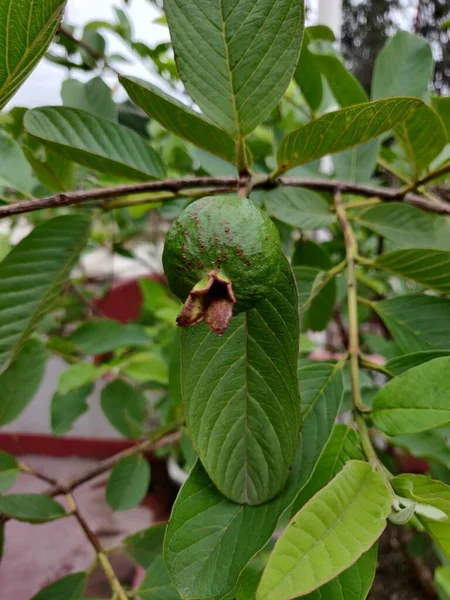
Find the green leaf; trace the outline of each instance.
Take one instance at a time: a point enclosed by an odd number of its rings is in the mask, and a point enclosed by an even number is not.
[[[206,4],[196,0],[166,0],[165,7],[178,69],[181,79],[195,102],[216,124],[237,137],[242,137],[254,130],[270,113],[277,105],[287,89],[298,61],[303,34],[304,9],[302,0],[278,0],[275,6],[272,0],[244,0],[240,2],[224,3],[220,0],[215,0]]]
[[[0,187],[7,187],[20,192],[27,196],[30,196],[34,185],[32,170],[24,155],[22,149],[16,140],[12,137],[4,130],[0,130]]]
[[[397,494],[401,496],[422,504],[426,504],[437,508],[450,515],[450,487],[441,481],[433,480],[424,475],[408,474],[402,474],[394,478],[391,482],[393,487]]]
[[[398,140],[405,150],[407,158],[413,167],[417,178],[423,171],[441,152],[444,148],[447,142],[447,135],[441,118],[430,108],[424,104],[409,118],[399,125],[395,131]]]
[[[436,358],[450,356],[450,350],[447,351],[443,350],[430,350],[428,351],[421,351],[396,357],[388,361],[386,367],[393,375],[397,376],[402,374],[414,367],[418,366]]]
[[[298,228],[304,231],[314,230],[329,226],[336,221],[335,215],[331,212],[328,204],[324,198],[314,191],[298,188],[281,187],[271,191],[266,194],[266,208],[268,213],[280,221],[292,227]]]
[[[9,360],[14,359],[25,341],[46,313],[52,309],[60,296],[64,282],[85,244],[89,233],[89,222],[86,218],[76,215],[56,217],[39,225],[8,254],[0,264],[0,366],[4,369]]]
[[[328,27],[320,26],[307,27],[304,32],[304,37],[300,56],[294,76],[297,83],[300,87],[303,94],[307,102],[313,111],[317,111],[321,105],[323,97],[323,87],[322,76],[315,61],[315,55],[310,51],[309,46],[314,40],[320,40],[335,41],[335,37],[332,31]]]
[[[115,511],[124,511],[136,507],[143,500],[147,493],[150,482],[150,468],[147,459],[141,455],[131,455],[120,460],[113,469],[107,484],[106,491],[106,499],[110,507]]]
[[[81,362],[70,366],[66,371],[65,371],[60,374],[58,382],[58,392],[64,396],[81,387],[91,383],[100,378],[103,374],[109,370],[108,367],[98,367],[94,364],[89,362]]]
[[[320,158],[326,155],[344,151],[362,144],[376,138],[385,132],[394,129],[402,122],[413,114],[422,104],[420,100],[404,98],[397,98],[389,100],[367,103],[329,113],[287,135],[282,142],[279,148],[277,157],[280,171],[286,171],[298,165],[304,164]]]
[[[409,353],[423,350],[450,349],[450,300],[426,295],[419,294],[401,296],[373,303],[372,305],[390,331],[396,342],[404,353]]]
[[[386,519],[390,512],[391,498],[382,475],[374,471],[369,464],[359,461],[350,461],[334,479],[311,499],[292,520],[278,541],[270,557],[259,586],[256,598],[260,600],[286,600],[309,593],[326,583],[356,562],[378,539],[386,526]]]
[[[337,366],[327,365],[312,365],[299,370],[302,408],[305,413],[296,463],[293,468],[283,491],[271,502],[257,506],[239,505],[228,500],[217,490],[198,461],[181,490],[174,506],[166,535],[165,550],[165,560],[172,577],[182,596],[207,600],[221,600],[233,597],[233,591],[239,576],[251,558],[261,550],[270,539],[281,515],[290,505],[299,491],[309,478],[329,436],[338,412],[343,392],[341,369]],[[205,537],[201,532],[207,522],[212,534]],[[189,579],[184,576],[188,570],[191,575]],[[210,569],[214,563],[218,569]]]
[[[33,399],[39,387],[45,372],[45,368],[48,357],[48,353],[42,343],[33,339],[26,342],[14,360],[4,372],[0,376],[0,388],[2,392],[0,396],[0,425],[5,425],[15,420]]]
[[[151,382],[165,386],[169,383],[168,366],[165,360],[159,355],[155,353],[148,352],[135,354],[126,363],[122,370],[127,375],[135,379],[140,382]]]
[[[359,81],[348,71],[340,58],[334,55],[330,54],[325,55],[321,54],[315,54],[314,59],[315,63],[327,81],[332,93],[336,100],[342,108],[352,105],[366,103],[368,99],[367,95]]]
[[[141,600],[182,600],[176,589],[172,581],[168,572],[162,556],[160,555],[154,559],[152,563],[147,570],[143,580],[138,588],[137,592]]]
[[[398,246],[403,247],[422,248],[431,248],[436,246],[435,222],[434,217],[413,206],[402,203],[393,202],[381,204],[374,206],[355,219],[357,223],[366,227],[378,234],[393,242]]]
[[[62,436],[70,431],[75,421],[89,409],[86,401],[93,388],[92,384],[87,384],[76,388],[66,394],[56,392],[52,398],[50,410],[52,433],[57,436]]]
[[[24,122],[26,131],[52,150],[68,159],[92,169],[126,179],[143,181],[164,177],[164,169],[159,157],[143,138],[133,131],[110,121],[76,109],[61,107],[45,107],[30,110],[26,114]]]
[[[202,115],[177,101],[166,94],[151,84],[140,80],[123,77],[119,78],[131,99],[146,112],[149,116],[157,121],[166,129],[199,147],[229,162],[234,164],[236,159],[234,142],[230,135],[209,121]]]
[[[430,289],[450,295],[450,252],[446,251],[419,249],[406,249],[383,254],[377,257],[375,265],[379,268],[414,281]]]
[[[333,159],[336,177],[342,180],[357,183],[364,183],[370,180],[376,168],[380,145],[379,140],[373,140],[356,148],[335,155]]]
[[[36,3],[32,0],[26,0],[22,3],[15,0],[3,0],[0,10],[0,110],[7,103],[35,67],[51,42],[59,24],[66,1],[62,0],[42,0]]]
[[[146,414],[146,400],[144,395],[135,388],[121,380],[115,380],[103,388],[101,395],[101,406],[104,413],[111,425],[121,433],[124,437],[131,438],[139,438],[143,431],[143,426]]]
[[[430,43],[422,37],[401,30],[389,40],[378,56],[373,74],[372,95],[374,100],[401,95],[413,96],[424,98],[432,78],[434,65]]]
[[[450,140],[450,97],[441,97],[435,96],[431,98],[432,102],[432,105],[434,109],[440,116],[446,130],[448,139]]]
[[[300,309],[305,329],[311,329],[315,331],[320,331],[325,329],[332,315],[334,306],[336,301],[336,284],[335,279],[329,280],[327,273],[312,267],[302,267],[298,266],[293,268],[298,288],[299,296]]]
[[[16,481],[20,473],[18,464],[14,456],[6,452],[0,451],[0,493],[2,493],[10,488]]]
[[[8,494],[0,496],[0,511],[9,517],[20,521],[32,523],[42,523],[58,519],[66,515],[64,508],[57,502],[49,497],[37,494],[29,493],[31,494]]]
[[[100,354],[127,347],[131,347],[150,346],[152,341],[145,331],[145,328],[136,323],[131,323],[124,325],[116,321],[108,319],[102,319],[97,321],[91,321],[82,325],[69,335],[67,339],[71,342],[83,353],[87,355],[91,355]]]
[[[378,544],[375,544],[370,550],[366,552],[350,567],[329,582],[310,594],[303,596],[300,600],[365,600],[372,586],[377,567]]]
[[[444,466],[450,469],[450,451],[445,436],[441,435],[438,429],[410,435],[397,436],[390,439],[393,444],[405,449],[415,457],[429,459],[435,461]]]
[[[124,542],[128,552],[141,567],[148,568],[153,562],[163,551],[164,536],[166,531],[166,524],[156,524],[147,529],[134,534],[125,538]]]
[[[404,374],[394,379],[378,392],[374,399],[372,417],[375,425],[390,435],[401,435],[421,432],[450,423],[450,406],[448,402],[448,390],[450,386],[450,358],[444,357],[435,359],[409,370]]]
[[[197,452],[206,470],[220,491],[234,501],[246,504],[259,504],[273,498],[284,486],[295,457],[300,427],[300,407],[297,376],[297,366],[299,339],[299,323],[297,287],[287,259],[283,255],[278,281],[270,295],[254,309],[233,318],[224,336],[218,337],[204,324],[181,331],[181,383],[188,429]]]
[[[23,146],[23,153],[33,169],[34,173],[41,183],[53,191],[58,192],[72,190],[74,186],[74,163],[56,154],[47,148],[39,147],[35,154],[30,148]]]
[[[440,600],[450,600],[450,567],[440,566],[434,571],[434,580],[435,586],[439,596]]]
[[[88,82],[84,83],[76,79],[68,79],[63,82],[61,91],[61,95],[64,106],[82,110],[99,117],[113,121],[118,121],[118,110],[116,105],[112,98],[112,92],[108,85],[103,81],[101,77],[95,77]]]
[[[83,572],[78,572],[67,576],[49,585],[36,594],[31,600],[82,600],[87,580],[87,574]]]
[[[357,433],[352,428],[337,423],[334,427],[331,435],[322,453],[308,482],[297,496],[291,508],[291,517],[293,517],[311,498],[331,481],[344,467],[349,460],[363,460],[364,456],[361,449]]]

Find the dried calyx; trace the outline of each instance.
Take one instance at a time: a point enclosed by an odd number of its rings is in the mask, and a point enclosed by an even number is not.
[[[236,302],[236,298],[233,290],[231,281],[222,273],[217,270],[212,270],[201,280],[194,286],[184,304],[181,312],[177,319],[178,326],[187,327],[193,326],[205,321],[212,331],[219,335],[223,335],[233,315],[233,308]]]

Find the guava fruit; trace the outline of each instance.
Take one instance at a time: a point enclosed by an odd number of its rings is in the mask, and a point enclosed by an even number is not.
[[[163,256],[164,269],[171,291],[185,304],[177,320],[179,326],[186,327],[196,325],[204,320],[213,331],[220,335],[224,333],[233,314],[251,309],[266,296],[276,282],[279,270],[281,251],[278,230],[268,216],[250,200],[236,196],[214,196],[201,199],[190,204],[172,224],[167,234]]]

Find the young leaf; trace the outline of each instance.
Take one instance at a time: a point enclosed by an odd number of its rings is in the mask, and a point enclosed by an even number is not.
[[[391,496],[381,475],[373,470],[369,464],[358,461],[350,461],[338,475],[306,504],[290,523],[274,548],[262,577],[257,593],[257,600],[287,600],[310,593],[336,576],[356,562],[360,556],[372,546],[382,533],[386,525],[386,519],[390,512]]]
[[[423,248],[432,248],[436,245],[435,222],[434,217],[413,206],[408,205],[404,203],[395,202],[376,205],[369,209],[355,219],[358,223],[393,242],[398,246],[402,247]]]
[[[277,157],[280,171],[286,171],[298,165],[304,164],[320,158],[328,154],[334,154],[357,146],[376,138],[383,133],[395,128],[406,119],[410,117],[423,103],[419,100],[408,98],[397,98],[367,103],[329,113],[286,136],[280,145]]]
[[[60,294],[65,280],[87,241],[89,230],[89,221],[80,215],[56,217],[37,226],[31,233],[14,248],[0,264],[0,367],[4,369],[10,360],[15,358],[25,341],[46,313],[52,309]]]
[[[424,364],[409,370],[404,374],[394,379],[378,392],[374,400],[372,417],[375,425],[390,435],[401,435],[421,432],[450,423],[450,406],[448,402],[448,390],[450,386],[450,358],[445,357],[432,360]]]
[[[8,494],[0,496],[0,511],[9,517],[20,521],[32,523],[42,523],[58,519],[66,515],[64,508],[57,502],[49,497],[32,493],[27,494]]]
[[[0,12],[0,109],[2,109],[35,67],[51,42],[59,24],[66,0],[46,0],[36,3],[32,0],[21,2],[14,0],[3,0]]]
[[[83,572],[78,572],[67,576],[49,585],[36,594],[31,600],[80,600],[84,597],[83,595],[87,580],[87,574]]]
[[[113,100],[111,90],[101,77],[96,77],[85,83],[75,79],[68,79],[63,82],[61,90],[61,95],[64,106],[85,111],[102,118],[116,122],[118,119],[118,111],[117,106]]]
[[[296,497],[291,509],[291,517],[294,517],[297,512],[318,492],[324,487],[341,471],[349,460],[363,460],[364,456],[362,452],[356,432],[351,428],[337,423],[334,427],[331,435],[319,459],[316,464],[312,475],[307,483]]]
[[[30,110],[26,113],[24,124],[27,132],[40,140],[42,144],[68,159],[92,169],[128,179],[143,181],[164,177],[164,168],[159,157],[143,138],[133,131],[110,121],[76,109],[61,107],[45,107]]]
[[[117,321],[106,319],[102,319],[97,321],[92,321],[83,324],[68,336],[68,340],[72,342],[82,352],[87,355],[101,354],[126,347],[150,346],[152,341],[145,331],[145,328],[136,323],[122,324]]]
[[[261,550],[270,539],[281,515],[289,506],[309,478],[329,436],[338,412],[343,392],[341,369],[337,366],[327,365],[312,365],[299,370],[300,383],[302,387],[302,407],[305,412],[297,459],[284,489],[274,500],[259,506],[239,505],[230,501],[221,494],[210,480],[199,461],[194,467],[176,500],[167,531],[165,546],[165,560],[172,577],[182,596],[210,600],[222,600],[231,596],[239,576],[251,558]],[[206,521],[214,533],[210,535],[199,535]],[[188,581],[184,575],[188,568],[192,575]],[[212,564],[217,565],[217,569],[210,569]],[[323,426],[316,427],[320,420]]]
[[[401,296],[373,303],[373,307],[382,319],[403,352],[408,353],[424,350],[450,349],[450,300],[426,295],[419,294]]]
[[[377,567],[378,544],[375,544],[372,548],[363,554],[352,566],[341,573],[335,578],[315,591],[301,598],[300,600],[365,600],[372,586]]]
[[[125,88],[130,98],[152,118],[159,122],[165,129],[203,149],[229,162],[234,164],[236,160],[234,141],[229,134],[212,123],[203,116],[169,96],[151,84],[140,80],[120,76],[120,81]]]
[[[336,221],[336,217],[330,210],[329,206],[324,198],[319,194],[313,191],[299,188],[280,187],[267,193],[266,198],[266,206],[268,213],[280,221],[292,227],[296,227],[304,231],[314,230],[329,226]]]
[[[106,493],[106,499],[110,507],[115,511],[122,511],[131,509],[138,505],[143,499],[147,493],[150,482],[150,468],[147,459],[141,455],[132,455],[122,459],[113,469],[107,484]]]
[[[104,413],[111,425],[127,438],[138,438],[142,435],[146,411],[146,400],[144,395],[132,386],[121,380],[115,380],[103,388],[101,395],[101,406]]]
[[[383,254],[377,257],[375,264],[378,267],[389,272],[412,280],[428,288],[446,294],[450,294],[450,252],[446,251],[419,249],[406,249]]]
[[[195,102],[214,122],[237,138],[241,138],[255,129],[278,104],[289,84],[298,60],[303,36],[304,11],[303,0],[246,0],[225,3],[221,0],[214,0],[205,4],[199,0],[166,0],[165,7],[178,69],[182,80]]]
[[[298,301],[296,283],[287,260],[283,254],[278,281],[268,298],[249,311],[234,317],[223,337],[218,337],[204,324],[181,331],[181,384],[189,433],[205,468],[220,491],[234,501],[245,504],[260,504],[274,497],[283,487],[295,458],[300,426],[300,407],[297,376],[299,333]],[[203,359],[198,361],[199,351]]]
[[[166,524],[156,524],[147,529],[134,534],[125,538],[124,542],[128,552],[141,567],[148,568],[153,562],[163,551],[164,536],[166,531]]]
[[[425,96],[432,77],[434,65],[430,43],[422,37],[401,30],[389,40],[378,56],[373,74],[372,95],[374,100],[401,95],[414,96],[421,98]]]
[[[88,406],[86,400],[93,388],[92,384],[87,384],[76,388],[66,394],[56,392],[52,398],[50,410],[51,418],[51,426],[53,434],[57,436],[62,436],[70,431],[75,421],[88,410]]]
[[[42,343],[33,339],[27,341],[9,366],[0,376],[0,388],[2,391],[0,397],[0,425],[5,425],[15,420],[32,400],[38,389],[45,372],[45,368],[48,357],[48,353]]]
[[[14,456],[6,452],[0,451],[0,493],[2,493],[10,488],[14,484],[18,477],[20,472],[19,470],[19,466]]]
[[[12,137],[4,130],[0,130],[0,186],[11,188],[22,193],[27,196],[31,195],[34,184],[32,170],[24,155],[22,149],[16,140]]]
[[[441,510],[450,515],[450,487],[441,481],[433,480],[426,476],[413,474],[404,474],[395,477],[391,483],[398,495],[422,504],[428,504]]]
[[[436,358],[450,356],[450,350],[447,351],[443,350],[430,350],[428,351],[421,351],[396,357],[388,361],[386,365],[387,370],[396,376],[400,375],[412,368],[418,366]]]

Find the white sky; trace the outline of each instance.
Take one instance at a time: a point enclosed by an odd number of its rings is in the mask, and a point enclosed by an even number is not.
[[[61,104],[60,91],[62,82],[67,76],[67,70],[44,60],[38,66],[5,108],[5,111],[14,106],[23,106],[30,107],[55,104]],[[130,16],[134,28],[136,40],[145,42],[151,46],[168,39],[168,32],[166,28],[152,23],[159,15],[156,9],[146,0],[133,0],[125,9]],[[106,20],[115,21],[113,6],[123,7],[121,0],[68,0],[66,12],[68,22],[75,25],[82,25],[91,20]],[[108,51],[122,54],[130,59],[130,63],[118,63],[117,67],[121,73],[140,77],[151,81],[152,75],[148,70],[127,48],[120,38],[111,33],[103,32],[108,41]],[[80,71],[73,75],[80,79],[85,75]],[[119,88],[116,99],[122,99],[122,92]],[[112,76],[108,83],[114,84],[116,79]],[[87,74],[86,79],[93,77],[92,72]],[[316,4],[318,0],[312,0],[312,5]]]

